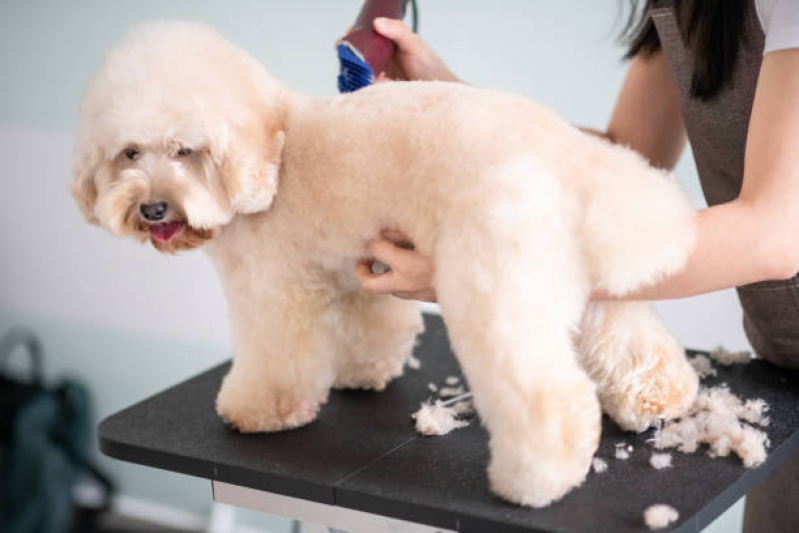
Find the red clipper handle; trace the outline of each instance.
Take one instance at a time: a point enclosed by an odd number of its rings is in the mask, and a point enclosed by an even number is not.
[[[375,32],[373,28],[373,22],[375,18],[382,17],[397,19],[401,20],[404,16],[408,0],[366,0],[352,30],[343,38],[361,52],[365,60],[373,70],[375,77],[384,71],[388,61],[394,53],[395,46],[393,42]]]

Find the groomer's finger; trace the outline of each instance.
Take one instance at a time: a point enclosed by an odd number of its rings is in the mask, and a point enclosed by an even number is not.
[[[419,300],[419,293],[415,292],[403,291],[396,291],[391,293],[395,297],[407,300]]]
[[[397,290],[396,283],[392,272],[388,272],[383,274],[376,274],[372,272],[372,260],[359,261],[356,267],[356,275],[362,287],[365,291],[380,294],[388,294]]]
[[[403,270],[412,269],[415,264],[418,260],[418,253],[414,251],[398,246],[390,241],[385,239],[376,239],[369,243],[368,248],[371,254],[376,258],[390,266],[392,270]]]
[[[400,20],[382,17],[374,18],[373,26],[376,32],[394,41],[401,50],[406,53],[415,53],[422,49],[426,49],[426,46],[420,38],[405,24]]]
[[[437,298],[435,292],[430,290],[425,290],[421,291],[397,291],[390,293],[395,297],[407,300],[422,301],[424,302],[435,303],[437,302]]]
[[[398,230],[392,229],[383,229],[380,234],[383,238],[390,241],[399,247],[411,250],[416,248],[415,247],[409,237],[402,232]]]

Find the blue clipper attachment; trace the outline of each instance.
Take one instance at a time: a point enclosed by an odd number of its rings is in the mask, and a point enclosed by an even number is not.
[[[338,76],[338,89],[340,93],[352,92],[372,84],[374,76],[373,70],[363,57],[359,51],[347,41],[342,41],[337,47],[338,56],[340,61],[340,72]]]

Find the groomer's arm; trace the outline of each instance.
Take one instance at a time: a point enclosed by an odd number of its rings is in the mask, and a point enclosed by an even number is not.
[[[759,76],[747,138],[742,189],[736,200],[698,211],[696,221],[697,242],[684,268],[672,276],[625,297],[625,299],[662,299],[683,297],[770,279],[787,279],[799,272],[799,136],[799,49],[770,52],[764,57]],[[598,292],[591,296],[596,299],[603,299],[609,296]]]
[[[584,128],[583,131],[603,137],[617,144],[628,147],[640,153],[654,166],[671,170],[676,164],[686,144],[687,139],[682,118],[680,99],[676,84],[665,57],[662,53],[657,53],[650,57],[646,58],[639,55],[632,60],[606,132],[601,132]]]

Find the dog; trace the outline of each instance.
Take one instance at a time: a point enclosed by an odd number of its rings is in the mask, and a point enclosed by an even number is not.
[[[636,153],[574,128],[551,111],[522,97],[445,82],[387,82],[339,97],[310,97],[296,94],[270,76],[256,60],[204,24],[158,21],[137,26],[108,55],[86,90],[80,112],[71,192],[87,220],[117,235],[148,242],[165,254],[202,247],[217,269],[230,307],[235,355],[215,402],[219,416],[241,432],[274,432],[312,423],[332,388],[381,389],[401,374],[423,327],[417,303],[361,291],[355,273],[357,261],[368,257],[367,242],[385,228],[402,230],[436,266],[434,285],[452,346],[475,397],[475,406],[490,436],[489,482],[494,493],[516,504],[540,507],[557,500],[584,480],[599,442],[602,408],[625,430],[642,431],[661,419],[679,416],[693,403],[699,381],[680,348],[645,302],[588,302],[594,288],[619,297],[681,269],[694,243],[694,210],[669,173],[653,168]]]

